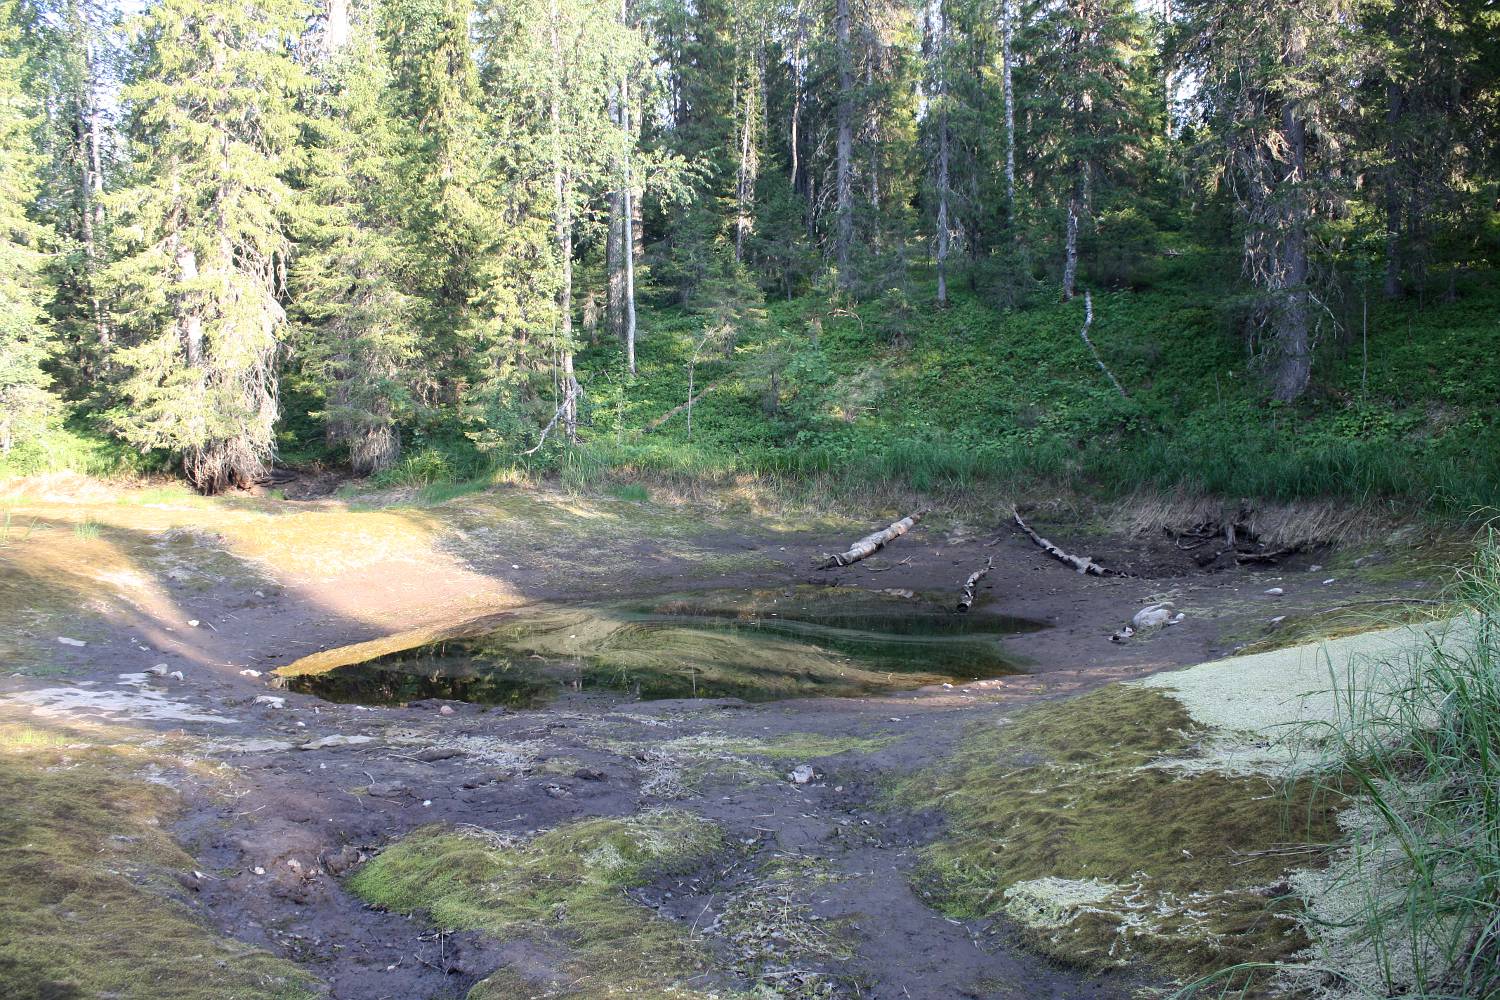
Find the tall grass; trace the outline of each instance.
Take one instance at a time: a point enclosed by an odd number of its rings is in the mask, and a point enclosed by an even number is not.
[[[1353,780],[1360,793],[1343,852],[1309,899],[1317,963],[1335,974],[1336,992],[1370,996],[1415,998],[1500,996],[1500,539],[1492,534],[1461,581],[1450,626],[1445,631],[1425,633],[1408,661],[1376,674],[1373,683],[1340,687],[1340,716],[1320,734],[1340,765],[1335,773]]]

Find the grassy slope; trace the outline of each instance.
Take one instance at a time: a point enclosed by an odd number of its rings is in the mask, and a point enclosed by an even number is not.
[[[621,377],[619,350],[604,344],[584,353],[592,449],[568,460],[585,472],[623,466],[655,471],[832,472],[929,489],[981,480],[1005,482],[1036,474],[1119,493],[1144,485],[1283,500],[1311,497],[1392,498],[1463,510],[1500,497],[1500,450],[1490,445],[1500,398],[1500,370],[1491,362],[1500,346],[1500,290],[1485,276],[1473,280],[1454,305],[1371,302],[1367,370],[1363,362],[1359,302],[1351,304],[1351,333],[1322,335],[1314,386],[1304,406],[1272,407],[1232,318],[1233,300],[1204,290],[1201,275],[1214,270],[1213,262],[1188,254],[1170,261],[1153,288],[1098,294],[1092,339],[1131,396],[1122,401],[1100,373],[1079,337],[1083,303],[1043,303],[1018,311],[999,311],[962,289],[946,312],[929,307],[931,289],[918,284],[905,318],[878,301],[859,307],[859,317],[827,315],[826,303],[812,298],[771,305],[765,329],[742,335],[731,361],[718,354],[697,370],[696,385],[723,383],[696,406],[691,443],[681,414],[650,435],[636,430],[687,397],[686,361],[699,321],[678,311],[655,310],[642,313],[641,375],[631,384]],[[822,322],[818,345],[811,340],[809,320]],[[777,371],[778,395],[769,393],[770,371]]]

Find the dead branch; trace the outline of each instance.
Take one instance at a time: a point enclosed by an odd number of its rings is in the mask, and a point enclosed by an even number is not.
[[[977,586],[990,571],[993,565],[993,557],[989,557],[983,567],[969,575],[964,585],[962,593],[955,610],[960,613],[967,612],[972,606],[976,598]]]
[[[1013,510],[1014,521],[1037,545],[1054,558],[1070,566],[1079,573],[1100,576],[1124,576],[1128,574],[1108,569],[1095,562],[1091,558],[1071,555],[1038,534],[1025,522],[1017,510]]]
[[[1123,398],[1128,398],[1127,393],[1103,360],[1088,334],[1093,321],[1093,311],[1090,291],[1085,290],[1085,321],[1080,333],[1081,338],[1092,354],[1097,365],[1106,376],[1110,382]]]
[[[888,543],[906,534],[929,511],[925,509],[904,517],[882,530],[866,536],[855,543],[845,552],[824,557],[816,568],[820,570],[851,565],[878,551]]]
[[[576,381],[570,380],[565,394],[551,418],[542,430],[537,444],[532,448],[521,453],[527,456],[534,454],[542,447],[547,436],[570,406],[580,396],[580,391]]]
[[[644,428],[644,432],[652,432],[680,413],[699,402],[702,398],[722,385],[722,380],[711,383],[687,401],[674,407],[663,414],[649,421]]]

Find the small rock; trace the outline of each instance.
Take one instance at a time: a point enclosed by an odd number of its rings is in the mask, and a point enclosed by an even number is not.
[[[300,749],[309,750],[344,747],[360,745],[372,742],[372,737],[360,735],[349,735],[337,734],[310,741],[301,745]]]
[[[1279,624],[1285,620],[1286,616],[1277,616],[1270,619],[1270,624],[1275,625]]]
[[[254,700],[254,704],[267,706],[273,709],[281,709],[285,707],[285,700],[283,697],[266,695],[259,695]]]
[[[179,872],[174,875],[177,882],[184,888],[190,891],[196,892],[201,890],[201,884],[199,879],[195,873]]]
[[[429,808],[433,802],[429,799],[423,800],[422,805],[423,808]]]
[[[173,671],[167,675],[171,679],[181,681],[185,679],[184,672],[180,671]]]
[[[239,671],[240,675],[253,678],[257,678],[262,676],[262,672],[254,669],[244,669]]]
[[[788,779],[792,782],[799,785],[804,785],[812,781],[815,776],[815,771],[811,765],[804,764],[798,766],[788,775]]]
[[[428,763],[436,762],[462,756],[464,752],[456,748],[446,747],[432,747],[423,750],[415,755],[416,759]]]
[[[323,858],[323,866],[330,874],[338,876],[360,862],[362,856],[358,849],[352,846],[347,846]]]
[[[500,781],[506,780],[509,776],[508,772],[502,771],[492,771],[471,776],[461,783],[461,787],[465,789],[476,789]]]
[[[1133,616],[1131,623],[1136,630],[1175,624],[1179,623],[1185,619],[1185,614],[1179,613],[1174,616],[1171,609],[1171,605],[1167,603],[1148,605]]]
[[[1308,572],[1316,573],[1317,572],[1324,568],[1321,564],[1313,564],[1308,568]]]
[[[367,787],[367,793],[373,796],[387,798],[396,798],[404,796],[409,792],[406,785],[399,781],[374,782]]]
[[[573,777],[583,780],[594,781],[605,780],[606,774],[602,771],[586,767],[580,767],[573,772]]]
[[[262,876],[266,874],[266,870],[260,866],[255,866],[252,870],[255,875]]]
[[[442,705],[439,710],[439,715],[450,716],[455,714],[454,708],[448,705]]]
[[[1329,578],[1322,581],[1323,585],[1330,585],[1336,582],[1338,578]]]
[[[60,644],[76,647],[85,647],[88,642],[67,637],[59,636],[56,641]]]
[[[198,619],[194,619],[187,622],[188,626],[195,628],[199,627],[200,623]]]
[[[168,672],[168,665],[164,663],[158,663],[149,668],[147,673],[158,676],[167,676]]]
[[[1126,641],[1135,634],[1135,629],[1130,625],[1125,625],[1110,636],[1110,641],[1118,643]]]
[[[1281,596],[1285,593],[1284,588],[1278,587],[1273,587],[1265,590],[1264,594],[1268,596]]]
[[[570,790],[563,786],[556,784],[547,784],[544,788],[545,792],[551,797],[556,798],[565,798],[571,795]]]

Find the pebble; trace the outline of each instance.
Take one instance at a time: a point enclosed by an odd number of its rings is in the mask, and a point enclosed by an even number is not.
[[[444,705],[439,708],[439,715],[450,716],[455,714],[455,710],[450,706]]]
[[[263,867],[259,866],[255,866],[252,870],[255,875],[265,875],[266,871]]]
[[[285,707],[285,699],[277,696],[261,695],[254,698],[254,704],[261,705],[265,705],[273,709],[281,709]]]
[[[1329,578],[1322,581],[1324,585],[1330,585],[1336,582],[1337,578]]]
[[[180,671],[173,671],[167,675],[170,678],[179,681],[185,680],[185,676],[183,672],[179,670]]]
[[[1281,596],[1285,593],[1284,588],[1278,587],[1273,587],[1265,590],[1264,594],[1268,596]]]
[[[254,669],[244,669],[239,671],[240,675],[243,676],[254,678],[262,676],[262,672]]]
[[[76,647],[85,647],[88,642],[67,637],[59,636],[56,641],[60,644]]]
[[[199,627],[200,622],[196,618],[187,622],[188,626],[196,628]]]

